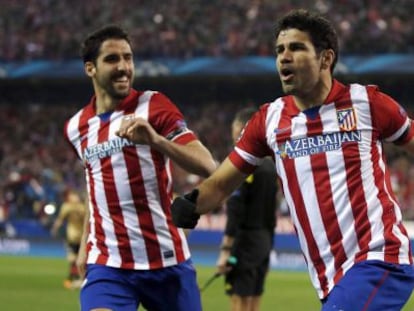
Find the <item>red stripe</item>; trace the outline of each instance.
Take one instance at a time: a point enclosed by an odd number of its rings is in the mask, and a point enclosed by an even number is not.
[[[169,179],[165,168],[164,157],[159,157],[159,154],[155,152],[152,152],[152,157],[155,164],[157,160],[164,162],[159,164],[161,165],[156,165],[156,172],[161,203],[161,205],[166,216],[168,228],[171,235],[174,246],[176,256],[179,263],[185,260],[185,257],[183,249],[182,240],[178,232],[177,227],[173,224],[171,214],[171,210],[172,190],[166,187],[169,183]]]
[[[114,233],[116,236],[119,252],[121,259],[121,268],[132,269],[134,260],[132,253],[130,240],[126,228],[120,204],[120,201],[116,190],[114,174],[111,157],[106,157],[100,160],[103,183],[106,198],[107,206],[114,228]],[[98,134],[98,143],[102,143],[108,141],[109,133],[109,121],[101,121]]]
[[[310,159],[313,172],[317,171],[317,173],[313,174],[315,184],[317,189],[323,189],[323,191],[315,191],[322,220],[330,246],[331,253],[334,257],[335,275],[335,283],[343,276],[342,265],[346,260],[347,258],[342,242],[342,235],[337,216],[333,200],[333,195],[327,160],[326,153],[318,153],[310,156]],[[313,119],[308,118],[307,122],[308,136],[312,136],[323,133],[323,129],[322,122],[318,114],[318,117]]]
[[[135,204],[139,224],[141,229],[146,249],[147,256],[150,264],[150,269],[161,267],[162,263],[160,251],[160,247],[154,226],[143,180],[141,168],[139,164],[139,158],[135,148],[128,148],[130,147],[124,149],[125,159],[132,196],[134,199],[134,206]]]

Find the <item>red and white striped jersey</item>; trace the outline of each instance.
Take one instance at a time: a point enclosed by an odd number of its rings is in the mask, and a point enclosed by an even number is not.
[[[248,123],[234,150],[228,157],[242,171],[250,173],[265,155],[273,156],[277,170],[313,284],[320,298],[324,298],[344,274],[354,263],[365,260],[383,260],[391,263],[412,264],[409,238],[401,222],[402,215],[391,188],[390,178],[385,159],[382,141],[405,143],[413,137],[414,132],[410,125],[410,120],[404,110],[390,97],[379,91],[377,87],[354,84],[345,86],[335,81],[327,99],[321,106],[301,111],[296,107],[292,96],[281,97],[271,103],[263,105]]]
[[[172,200],[172,184],[169,158],[146,145],[136,145],[127,139],[118,137],[114,133],[119,129],[123,116],[131,114],[146,119],[157,132],[170,140],[180,144],[185,144],[195,139],[194,133],[187,129],[183,116],[176,106],[162,93],[150,91],[140,92],[132,90],[130,95],[113,111],[99,115],[96,114],[95,97],[90,103],[69,119],[65,126],[65,135],[84,164],[89,197],[90,225],[87,247],[88,257],[87,262],[128,269],[154,269],[170,266],[184,261],[191,256],[183,231],[174,226],[171,216],[170,207]]]

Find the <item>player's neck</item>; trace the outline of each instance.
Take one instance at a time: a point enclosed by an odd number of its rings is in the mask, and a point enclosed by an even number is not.
[[[119,103],[120,101],[114,99],[106,94],[98,94],[97,92],[96,97],[96,114],[101,114],[109,111],[113,111]]]
[[[294,97],[296,106],[298,107],[300,111],[315,107],[320,106],[324,103],[330,92],[333,84],[332,79],[324,79],[319,82],[310,92],[304,92],[301,94],[295,94]]]

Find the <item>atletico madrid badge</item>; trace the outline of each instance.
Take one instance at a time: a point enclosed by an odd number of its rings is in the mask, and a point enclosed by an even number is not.
[[[353,108],[348,108],[346,109],[338,110],[337,112],[337,116],[338,122],[340,129],[344,130],[345,131],[352,131],[356,129],[356,116],[355,112]]]

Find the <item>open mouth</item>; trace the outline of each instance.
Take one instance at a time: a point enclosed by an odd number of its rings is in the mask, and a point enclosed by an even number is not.
[[[128,84],[129,82],[129,78],[125,75],[118,77],[113,79],[113,82],[117,84]]]
[[[284,69],[281,69],[280,74],[282,81],[288,81],[292,79],[294,75],[294,72],[290,69],[286,68],[282,68]]]

